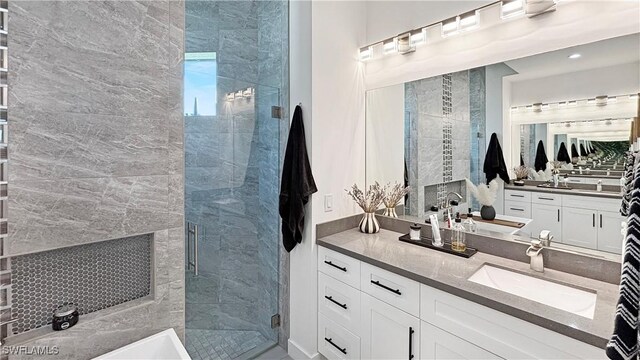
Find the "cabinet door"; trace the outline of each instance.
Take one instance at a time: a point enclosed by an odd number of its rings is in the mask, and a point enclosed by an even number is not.
[[[622,250],[623,237],[621,233],[621,224],[625,219],[617,212],[612,212],[600,211],[598,215],[599,217],[597,233],[597,246],[598,250],[621,254]]]
[[[420,340],[421,348],[421,359],[427,360],[452,359],[502,359],[494,354],[451,334],[423,321],[421,323],[421,336]]]
[[[361,353],[363,359],[420,359],[420,320],[414,316],[376,299],[362,292],[361,303],[362,308]]]
[[[537,238],[539,234],[542,230],[549,230],[554,237],[554,241],[560,242],[564,242],[562,235],[562,220],[561,211],[559,206],[538,204],[534,203],[532,206],[531,214],[532,222],[528,226],[532,237]]]
[[[574,208],[563,207],[563,214],[562,242],[566,244],[595,249],[597,248],[597,211],[595,210]]]

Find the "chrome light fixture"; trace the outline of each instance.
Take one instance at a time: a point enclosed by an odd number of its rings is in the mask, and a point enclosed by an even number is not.
[[[369,60],[373,58],[373,47],[371,46],[367,46],[369,47],[364,47],[359,49],[359,57],[360,61],[364,61]]]
[[[505,0],[501,2],[501,18],[504,19],[516,17],[525,13],[524,6],[524,0]]]
[[[541,15],[545,13],[551,12],[556,10],[557,6],[557,0],[525,0],[525,12],[528,17],[533,17]]]

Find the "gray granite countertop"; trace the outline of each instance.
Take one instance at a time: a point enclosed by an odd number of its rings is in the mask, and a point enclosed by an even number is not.
[[[532,185],[517,186],[509,184],[505,184],[505,189],[511,190],[530,191],[534,192],[553,193],[570,195],[581,196],[597,197],[601,198],[622,199],[620,192],[603,191],[599,192],[591,190],[575,189],[568,190],[566,189],[562,189],[562,184],[557,188],[553,188],[539,187]]]
[[[618,294],[618,286],[596,280],[548,269],[542,274],[530,270],[529,264],[478,252],[468,259],[399,241],[400,233],[383,229],[377,234],[370,235],[361,233],[356,228],[317,239],[318,244],[325,247],[417,281],[424,284],[472,301],[598,347],[604,348],[613,330],[613,323]],[[593,320],[466,280],[485,263],[497,265],[546,279],[592,290],[597,293],[596,307]]]

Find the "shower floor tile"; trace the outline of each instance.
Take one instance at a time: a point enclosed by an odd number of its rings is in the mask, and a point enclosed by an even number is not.
[[[194,329],[186,329],[186,349],[193,360],[233,359],[239,358],[247,352],[259,346],[268,342],[269,340],[257,331],[243,330],[216,330]]]

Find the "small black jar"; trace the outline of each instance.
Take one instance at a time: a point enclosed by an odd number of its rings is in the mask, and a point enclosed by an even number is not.
[[[65,330],[73,326],[78,323],[79,317],[79,313],[75,304],[71,303],[65,303],[57,308],[54,312],[53,316],[52,327],[54,331]]]

